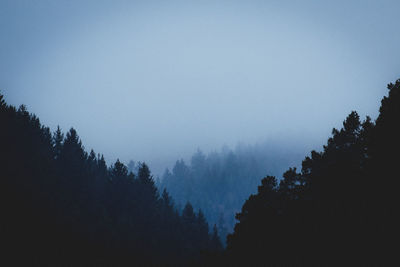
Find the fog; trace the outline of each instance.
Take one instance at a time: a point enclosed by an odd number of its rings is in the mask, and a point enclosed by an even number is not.
[[[319,149],[334,127],[339,127],[349,111],[357,110],[362,118],[366,115],[377,116],[379,100],[386,92],[386,84],[398,77],[400,67],[399,30],[400,22],[394,20],[400,5],[399,1],[334,1],[322,4],[318,1],[223,1],[131,1],[15,1],[1,0],[0,5],[0,89],[10,104],[26,104],[28,110],[38,115],[43,123],[54,130],[58,124],[65,132],[72,126],[76,128],[86,148],[103,153],[108,162],[133,160],[147,162],[157,175],[166,167],[170,167],[178,158],[188,158],[199,148],[206,152],[220,149],[224,145],[234,147],[239,143],[251,144],[268,142],[281,145],[285,150],[308,153],[312,149]]]

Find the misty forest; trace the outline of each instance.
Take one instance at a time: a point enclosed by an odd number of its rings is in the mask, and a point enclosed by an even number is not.
[[[210,227],[201,208],[195,210],[189,200],[205,209],[211,218],[223,217],[223,212],[217,208],[224,205],[230,213],[242,198],[241,188],[248,193],[246,181],[253,186],[258,166],[243,155],[230,152],[205,156],[199,151],[194,155],[190,166],[178,160],[171,174],[167,169],[158,189],[147,165],[140,162],[134,172],[118,160],[108,167],[102,155],[85,151],[76,130],[72,128],[65,134],[59,129],[53,133],[22,105],[18,109],[5,103],[4,97],[0,95],[1,149],[2,242],[7,246],[6,256],[17,262],[51,265],[153,264],[255,264],[261,262],[267,265],[318,264],[327,260],[331,263],[381,263],[391,258],[382,255],[392,253],[391,243],[396,226],[394,216],[398,209],[397,172],[398,153],[400,146],[398,125],[400,116],[400,79],[394,84],[388,84],[389,94],[382,101],[378,118],[374,122],[368,117],[362,121],[355,110],[344,120],[342,129],[334,129],[322,151],[313,151],[303,160],[301,170],[290,168],[279,178],[272,176],[261,177],[257,192],[248,196],[236,218],[237,222],[232,233],[227,236],[226,249],[221,244],[217,223]],[[188,201],[179,210],[167,190],[168,188],[181,201]],[[225,229],[222,222],[219,229]]]
[[[395,266],[399,264],[397,246],[399,189],[400,137],[400,80],[398,76],[399,57],[371,53],[374,48],[391,51],[384,33],[377,33],[391,18],[364,32],[364,24],[329,4],[320,6],[310,2],[307,12],[298,6],[298,14],[309,16],[307,21],[295,16],[285,24],[270,11],[282,12],[279,5],[226,4],[152,4],[134,5],[134,23],[125,2],[116,8],[108,2],[79,4],[18,2],[4,0],[0,7],[0,47],[0,156],[0,266]],[[342,40],[345,45],[367,39],[371,32],[383,39],[350,51],[369,54],[371,62],[346,56],[347,50],[328,45],[329,40]],[[249,51],[260,54],[267,42],[257,35],[261,24],[276,38],[276,50],[260,60],[271,61],[272,66],[262,64]],[[319,22],[321,28],[331,33],[332,39],[315,28],[318,38],[296,35],[300,31]],[[380,13],[383,9],[359,9],[353,2],[349,7],[361,17]],[[74,40],[81,40],[81,45],[53,41],[59,30]],[[384,72],[392,69],[389,76],[374,74],[366,67],[376,63]],[[321,45],[321,50],[291,42],[291,33],[302,43]],[[92,8],[99,25],[97,32],[88,21]],[[125,31],[129,27],[134,32],[132,41],[127,42]],[[242,58],[237,65],[222,55]],[[316,13],[322,7],[325,13],[323,19]],[[263,44],[259,47],[248,41],[254,39]],[[72,25],[80,25],[79,34],[73,35],[76,29]],[[140,51],[133,56],[128,53],[130,49]],[[265,22],[264,11],[272,18]],[[349,26],[340,24],[342,16]],[[244,38],[231,39],[236,33]],[[135,24],[144,28],[139,32]],[[117,14],[111,19],[111,10]]]

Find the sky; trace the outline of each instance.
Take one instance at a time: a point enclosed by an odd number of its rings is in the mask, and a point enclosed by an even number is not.
[[[381,99],[387,92],[386,84],[400,77],[400,23],[398,16],[400,1],[251,1],[149,1],[0,0],[0,89],[9,104],[18,105],[23,104],[53,130],[59,125],[66,132],[71,126],[77,130],[86,148],[103,154],[109,163],[119,159],[123,161],[146,161],[157,175],[179,158],[187,158],[199,148],[206,152],[216,150],[225,145],[232,147],[239,143],[252,144],[266,142],[282,145],[284,149],[308,152],[312,149],[320,149],[329,136],[333,127],[340,127],[343,120],[354,109],[362,116],[376,117]]]

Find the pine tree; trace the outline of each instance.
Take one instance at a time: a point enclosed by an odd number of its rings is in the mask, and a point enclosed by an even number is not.
[[[59,126],[57,126],[57,130],[54,132],[53,139],[53,143],[55,159],[59,159],[63,145],[64,137],[64,135],[61,130]]]
[[[218,233],[218,229],[216,225],[214,223],[213,230],[211,238],[211,249],[215,251],[220,251],[222,250],[222,246]]]

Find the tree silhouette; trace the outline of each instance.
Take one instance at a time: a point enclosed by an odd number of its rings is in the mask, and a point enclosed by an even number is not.
[[[144,162],[138,165],[137,175],[129,172],[127,167],[118,160],[108,168],[103,155],[97,154],[92,150],[87,154],[76,131],[73,127],[64,135],[59,126],[53,135],[49,128],[42,126],[38,118],[28,112],[23,105],[18,109],[5,103],[2,95],[0,95],[0,196],[2,215],[0,226],[1,241],[6,249],[1,263],[11,262],[15,265],[144,265],[163,265],[184,266],[194,261],[200,261],[201,251],[211,249],[209,239],[208,226],[202,213],[196,216],[193,210],[185,215],[180,215],[175,209],[173,201],[165,189],[160,197],[148,167]]]
[[[399,131],[397,125],[400,120],[400,79],[394,84],[388,84],[389,96],[383,99],[378,118],[374,124],[368,116],[363,122],[355,111],[351,112],[345,120],[341,129],[334,129],[322,152],[311,151],[311,155],[303,159],[301,173],[297,172],[295,168],[290,168],[284,174],[278,185],[277,180],[270,176],[263,179],[258,189],[258,193],[249,197],[236,217],[238,221],[233,234],[228,236],[227,256],[224,263],[243,265],[337,265],[345,264],[360,265],[384,265],[397,262],[392,244],[395,229],[394,216],[397,207],[393,204],[398,202],[396,171],[396,163],[399,159]]]

